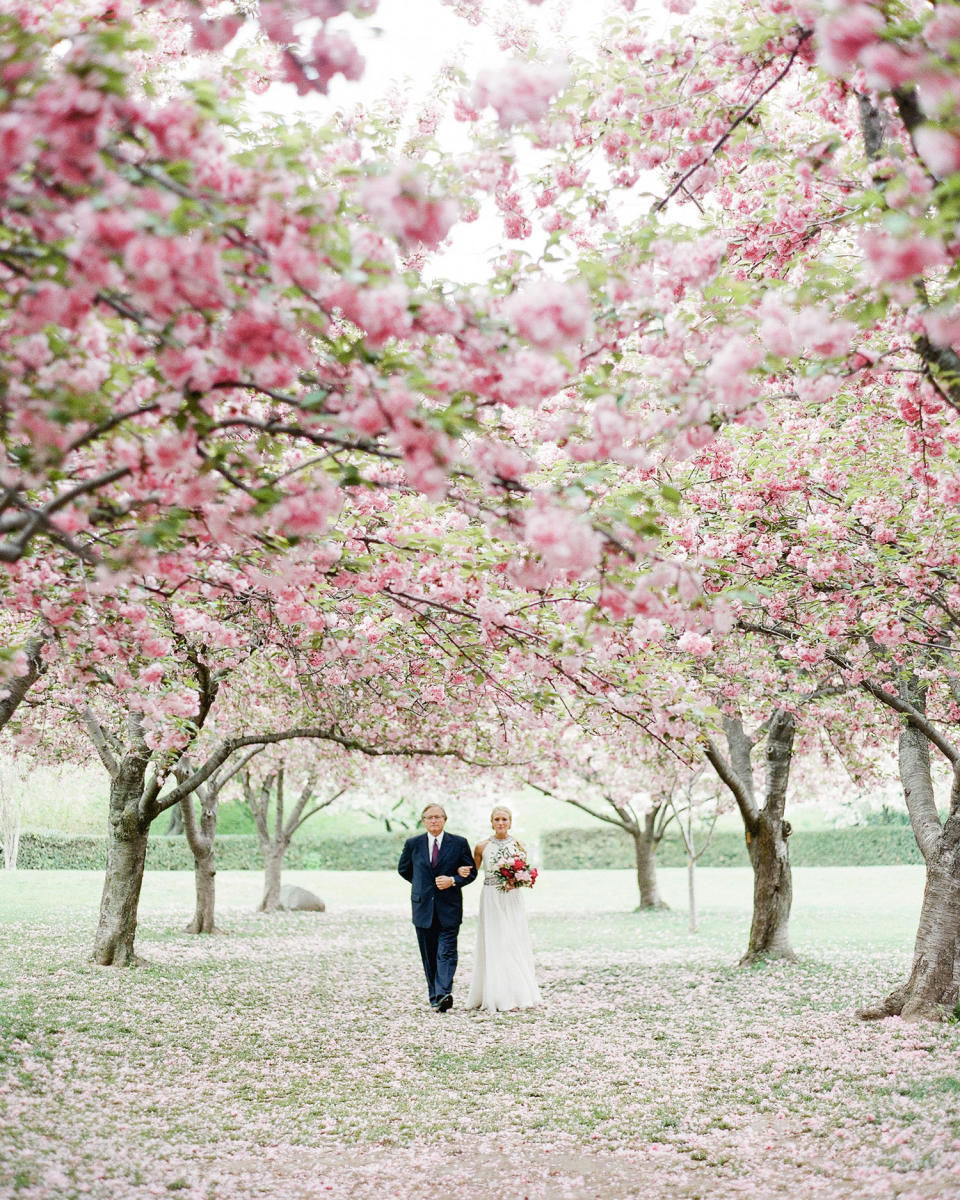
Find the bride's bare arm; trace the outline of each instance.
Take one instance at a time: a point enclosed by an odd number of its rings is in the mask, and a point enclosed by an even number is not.
[[[483,852],[489,839],[486,839],[476,845],[474,852],[474,860],[478,870],[481,869]]]

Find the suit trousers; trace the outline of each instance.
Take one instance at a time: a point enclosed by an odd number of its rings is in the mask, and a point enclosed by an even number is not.
[[[436,915],[430,927],[416,927],[417,937],[427,983],[430,1003],[434,1006],[443,996],[452,993],[453,982],[458,960],[458,950],[457,945],[459,926],[441,927]]]

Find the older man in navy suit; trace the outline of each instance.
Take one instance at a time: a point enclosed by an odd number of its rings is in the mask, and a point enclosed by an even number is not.
[[[452,987],[458,959],[457,940],[463,914],[461,889],[476,878],[477,872],[470,846],[464,837],[443,832],[447,816],[441,805],[430,804],[420,814],[427,833],[412,837],[406,841],[398,865],[398,873],[411,884],[412,920],[415,927],[428,988],[430,1006],[441,1012],[447,1012],[453,1005]]]

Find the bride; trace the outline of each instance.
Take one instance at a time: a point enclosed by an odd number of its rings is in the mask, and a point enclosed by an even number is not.
[[[525,856],[524,848],[509,834],[512,818],[511,810],[497,805],[490,814],[493,836],[478,844],[473,855],[477,866],[484,874],[474,960],[474,971],[466,1007],[493,1011],[527,1008],[540,1004],[540,994],[535,976],[532,947],[527,924],[523,898],[519,889],[500,890],[496,872],[499,864],[518,855]]]

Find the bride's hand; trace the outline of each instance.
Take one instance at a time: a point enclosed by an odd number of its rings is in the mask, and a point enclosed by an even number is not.
[[[468,866],[463,865],[458,868],[458,874],[463,878],[467,878],[471,873],[473,869]]]

